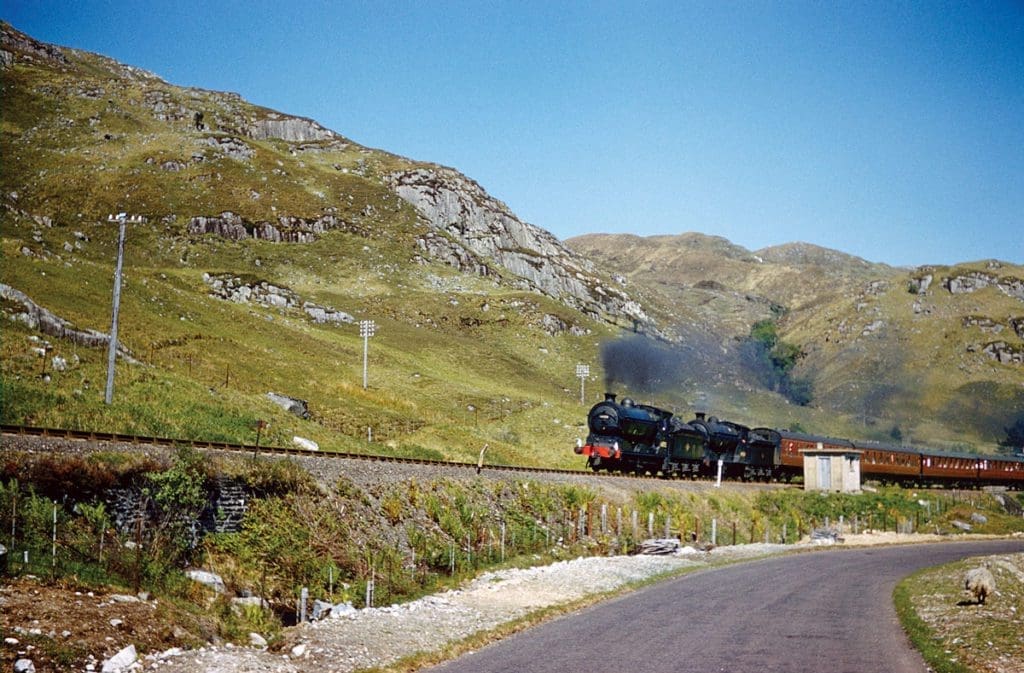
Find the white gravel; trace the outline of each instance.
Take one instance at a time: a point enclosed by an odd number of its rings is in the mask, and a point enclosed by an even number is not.
[[[755,544],[718,548],[706,553],[687,548],[673,556],[627,556],[578,558],[541,567],[486,572],[461,588],[398,605],[352,611],[342,616],[296,626],[285,635],[289,644],[283,654],[257,649],[227,646],[206,648],[191,652],[150,655],[144,661],[146,667],[166,673],[205,672],[209,673],[334,672],[340,673],[387,665],[412,654],[441,650],[446,644],[462,640],[475,633],[490,630],[535,611],[619,588],[629,583],[689,567],[707,566],[714,561],[765,555],[795,549],[794,545]]]

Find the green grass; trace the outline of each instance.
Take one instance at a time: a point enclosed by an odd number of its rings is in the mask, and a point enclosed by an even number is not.
[[[946,645],[936,637],[933,631],[918,615],[912,604],[913,582],[929,571],[927,569],[918,572],[899,583],[892,594],[898,617],[912,644],[921,654],[931,669],[937,673],[971,673],[971,669],[952,659],[946,650]]]
[[[208,144],[211,139],[244,138],[247,121],[268,113],[231,95],[180,88],[145,78],[127,79],[109,59],[76,52],[67,71],[18,63],[2,72],[0,190],[7,208],[0,210],[0,279],[80,328],[108,331],[117,228],[106,221],[107,213],[130,211],[150,219],[128,228],[119,338],[143,365],[119,365],[114,406],[98,403],[105,374],[104,354],[50,338],[54,354],[79,361],[44,384],[24,327],[5,321],[0,334],[2,421],[249,442],[256,419],[271,421],[265,441],[288,445],[294,435],[313,438],[326,450],[369,450],[473,460],[485,443],[493,461],[565,467],[582,465],[570,446],[584,431],[585,408],[576,403],[575,364],[589,362],[588,405],[603,392],[600,345],[621,331],[551,299],[518,289],[514,278],[467,276],[437,262],[423,262],[417,240],[427,225],[385,185],[382,175],[424,165],[347,141],[310,143],[319,151],[302,151],[281,140],[249,141],[252,159],[236,160]],[[615,389],[688,416],[695,401],[709,401],[716,415],[752,425],[770,425],[852,437],[883,438],[896,423],[915,438],[945,438],[957,448],[984,448],[994,440],[1001,412],[1021,406],[1012,371],[993,365],[961,378],[956,367],[934,367],[928,339],[942,331],[915,325],[907,318],[912,297],[894,280],[892,290],[875,300],[898,321],[897,340],[910,333],[912,352],[929,354],[927,363],[906,356],[898,342],[871,347],[879,372],[896,371],[909,386],[858,424],[864,405],[846,395],[841,382],[872,367],[861,349],[811,348],[855,302],[845,296],[818,315],[789,311],[780,324],[780,336],[815,352],[808,358],[821,386],[820,407],[798,407],[743,382],[741,373],[711,368],[653,396]],[[370,343],[370,386],[362,390],[362,343],[355,325],[315,326],[301,312],[231,304],[210,297],[202,274],[230,273],[287,287],[306,300],[378,322],[379,330]],[[281,215],[316,218],[331,209],[347,225],[307,245],[188,236],[188,219],[231,211],[251,221],[275,221]],[[701,296],[683,290],[707,276],[676,250],[674,257],[653,257],[657,267],[679,269],[679,287],[637,282],[628,287],[665,328],[683,319],[711,320]],[[806,272],[795,285],[790,270],[757,264],[765,287],[792,293],[794,307],[837,291],[828,274]],[[945,302],[943,319],[957,321],[961,305],[983,296],[995,315],[1015,315],[1014,300],[989,291]],[[269,390],[309,400],[312,420],[291,418],[265,400]],[[748,269],[718,241],[708,249],[725,260],[715,272],[724,284],[741,283]],[[756,309],[738,308],[716,295],[712,313],[746,334]],[[586,336],[547,335],[540,326],[546,313],[591,331]],[[145,101],[158,91],[177,121],[160,121]],[[961,361],[964,355],[947,339],[938,361]],[[202,110],[207,130],[192,127],[192,112]],[[169,160],[186,164],[176,173],[160,167]],[[990,409],[959,403],[983,399]],[[845,272],[860,283],[867,271]],[[366,446],[370,427],[376,446]]]

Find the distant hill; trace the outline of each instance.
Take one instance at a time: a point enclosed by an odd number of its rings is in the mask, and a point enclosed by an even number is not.
[[[296,435],[314,439],[324,448],[475,459],[484,444],[492,461],[576,466],[571,444],[585,429],[576,364],[591,364],[584,397],[595,400],[605,388],[639,394],[686,415],[695,404],[742,422],[886,436],[897,426],[905,436],[988,450],[1022,403],[1023,269],[991,261],[948,268],[896,269],[801,243],[752,252],[719,237],[697,234],[651,237],[592,235],[565,242],[522,220],[475,181],[453,169],[368,148],[310,119],[253,105],[235,94],[183,87],[100,55],[44,44],[3,23],[0,30],[0,227],[2,233],[0,375],[3,422],[243,441],[253,440],[257,421],[270,421],[262,441],[288,444]],[[809,406],[794,406],[753,379],[739,353],[754,322],[774,320],[782,337],[807,353],[796,368],[815,383]],[[115,403],[102,404],[117,228],[107,217],[119,211],[146,218],[128,226]],[[374,337],[361,339],[357,322],[374,320]],[[363,348],[368,350],[369,386],[362,387]]]
[[[850,420],[843,432],[930,442],[951,449],[998,441],[1024,410],[1024,267],[993,260],[947,267],[895,268],[804,243],[793,243],[752,252],[719,237],[688,233],[676,236],[588,235],[567,240],[568,245],[603,267],[626,278],[629,291],[644,299],[646,311],[664,321],[683,343],[695,332],[710,334],[724,352],[748,335],[752,324],[761,320],[776,320],[783,338],[805,352],[795,372],[814,381],[814,406],[843,414]],[[734,357],[717,360],[729,367],[740,367]],[[755,403],[767,414],[778,413]]]

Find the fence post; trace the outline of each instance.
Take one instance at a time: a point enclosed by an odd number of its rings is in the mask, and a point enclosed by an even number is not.
[[[299,622],[305,622],[307,614],[308,588],[304,586],[300,591]]]
[[[52,542],[51,565],[55,573],[56,563],[56,551],[57,529],[57,504],[55,500],[53,503],[53,511]]]
[[[712,521],[711,544],[716,546],[717,542],[717,519],[713,517]]]

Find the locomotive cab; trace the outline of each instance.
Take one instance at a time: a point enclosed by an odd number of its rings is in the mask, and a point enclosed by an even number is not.
[[[606,394],[605,400],[594,405],[588,415],[589,434],[584,444],[576,449],[578,453],[588,456],[588,465],[595,470],[645,471],[658,472],[668,448],[667,437],[671,413],[651,406],[637,404],[627,397],[618,404],[613,394]]]

